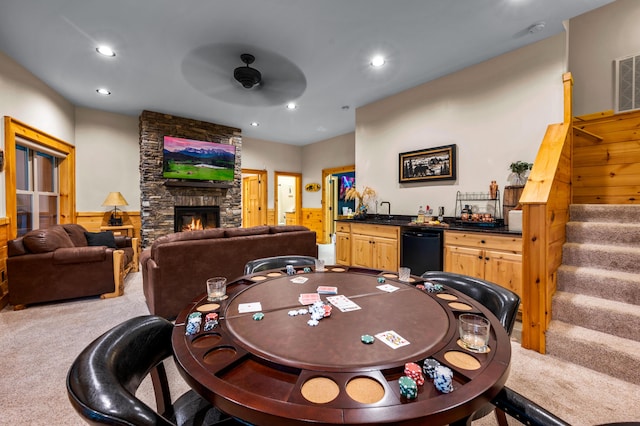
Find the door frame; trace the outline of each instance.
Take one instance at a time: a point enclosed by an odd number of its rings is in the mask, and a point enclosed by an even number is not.
[[[331,229],[331,223],[334,219],[331,214],[334,210],[335,206],[332,206],[331,200],[327,200],[325,195],[326,191],[323,190],[321,202],[322,210],[322,217],[325,218],[322,233],[322,242],[327,244],[330,240]],[[327,182],[327,177],[331,175],[351,172],[355,172],[355,164],[350,165],[334,168],[322,169],[322,183],[324,186]]]
[[[294,178],[295,186],[294,193],[295,191],[295,210],[296,224],[302,224],[302,173],[291,172],[274,171],[274,203],[275,221],[277,226],[278,222],[278,178],[281,176],[288,176]]]
[[[245,174],[252,175],[258,175],[259,180],[260,184],[259,203],[259,207],[261,212],[260,216],[260,220],[263,225],[267,225],[267,214],[268,206],[267,208],[268,200],[268,173],[266,169],[261,170],[259,169],[255,169],[241,168],[241,180]],[[241,184],[242,190],[241,200],[244,200],[246,195],[244,192],[244,186]],[[242,210],[244,213],[244,205],[242,205]]]

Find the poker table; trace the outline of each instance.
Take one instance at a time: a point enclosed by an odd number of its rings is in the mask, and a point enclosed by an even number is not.
[[[491,400],[504,385],[508,376],[511,353],[510,338],[496,317],[478,302],[446,286],[436,291],[428,291],[422,278],[412,276],[409,282],[401,282],[395,273],[359,268],[328,266],[323,272],[296,270],[296,275],[287,275],[286,270],[264,271],[242,277],[228,285],[228,299],[217,303],[208,302],[205,294],[193,300],[177,317],[172,337],[174,355],[179,371],[192,388],[226,413],[256,425],[349,424],[447,424],[470,415]],[[436,389],[432,380],[427,375],[414,400],[400,394],[399,380],[404,374],[405,364],[413,362],[421,366],[424,359],[434,359],[453,371],[453,391],[444,394]],[[458,338],[457,317],[463,313],[474,313],[487,317],[492,323],[488,353],[474,353],[464,348]],[[336,287],[338,296],[345,296],[351,304],[342,309],[326,302],[331,295],[321,294],[321,300],[332,307],[330,315],[319,320],[316,325],[309,325],[310,315],[297,312],[308,307],[300,303],[301,294],[315,293],[319,286]],[[216,328],[186,334],[187,319],[195,312],[201,312],[203,317],[212,312],[219,315]],[[362,336],[376,336],[371,344],[363,342]],[[254,308],[249,312],[240,312],[247,307]]]

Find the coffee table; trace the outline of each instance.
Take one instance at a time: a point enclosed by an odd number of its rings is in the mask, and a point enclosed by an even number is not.
[[[228,285],[229,298],[219,303],[219,308],[207,301],[205,295],[197,298],[178,315],[172,338],[175,358],[180,372],[192,388],[228,414],[257,425],[346,424],[447,424],[470,415],[489,402],[503,386],[508,376],[511,351],[509,336],[496,318],[482,305],[452,289],[431,293],[420,288],[424,282],[418,277],[411,277],[411,283],[400,282],[394,273],[367,269],[330,266],[325,271],[289,275],[283,270],[273,270],[242,277]],[[407,362],[421,363],[425,358],[432,358],[453,371],[453,392],[441,394],[427,376],[416,398],[411,400],[401,396],[398,383]],[[314,293],[318,286],[334,286],[360,308],[343,312],[334,306],[329,317],[321,319],[316,326],[308,326],[309,314],[289,315],[305,307],[297,301],[301,293]],[[489,318],[492,324],[488,353],[472,353],[458,343],[457,316],[462,313],[476,313]],[[219,325],[210,331],[187,335],[185,324],[190,313],[201,311],[203,315],[212,310],[220,315]],[[372,344],[362,343],[361,336],[393,332],[410,343],[394,348],[377,337]],[[240,304],[260,302],[263,319],[255,320],[253,312],[239,313]],[[381,284],[390,284],[398,289],[390,292],[379,289]],[[304,283],[293,283],[294,278],[305,278]]]

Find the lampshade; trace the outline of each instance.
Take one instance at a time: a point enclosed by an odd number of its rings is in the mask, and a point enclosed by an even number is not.
[[[110,192],[105,200],[102,204],[102,206],[124,206],[128,205],[127,201],[124,198],[120,192]]]

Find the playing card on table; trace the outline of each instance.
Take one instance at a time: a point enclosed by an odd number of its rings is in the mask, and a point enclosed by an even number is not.
[[[388,292],[393,292],[399,289],[399,287],[394,286],[390,284],[385,284],[377,286],[378,289]]]
[[[309,279],[305,277],[297,277],[290,280],[290,281],[297,284],[303,284]]]
[[[326,298],[330,303],[338,308],[342,312],[346,312],[361,309],[361,307],[359,306],[344,295],[338,295],[334,296],[330,296]]]
[[[320,294],[337,294],[337,287],[331,286],[318,286],[316,291]]]
[[[374,336],[389,346],[394,349],[410,344],[410,342],[405,339],[395,332],[396,331],[390,331],[386,331],[377,334]]]
[[[259,302],[253,302],[249,303],[242,303],[238,305],[238,309],[239,313],[256,312],[257,312],[262,310],[261,303]]]
[[[321,300],[319,294],[317,293],[301,293],[299,297],[299,302],[304,305],[310,305]]]

